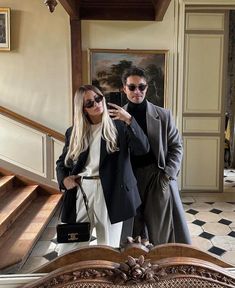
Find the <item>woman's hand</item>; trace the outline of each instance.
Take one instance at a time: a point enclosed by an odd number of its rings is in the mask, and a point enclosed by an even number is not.
[[[63,180],[63,183],[65,187],[67,190],[72,189],[75,187],[77,187],[80,182],[81,177],[76,175],[72,175],[67,177]]]
[[[132,124],[131,123],[132,116],[124,109],[121,107],[117,105],[112,103],[109,103],[107,104],[115,109],[108,109],[109,115],[115,120],[119,120],[123,121],[128,125]]]

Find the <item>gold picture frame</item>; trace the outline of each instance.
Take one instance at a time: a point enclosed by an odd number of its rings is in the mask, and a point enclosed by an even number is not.
[[[10,49],[10,8],[0,8],[0,51],[9,51]]]
[[[126,97],[122,90],[122,83],[121,78],[123,71],[131,66],[136,66],[144,69],[149,77],[149,85],[146,97],[152,103],[161,107],[166,107],[167,67],[168,50],[147,50],[115,49],[88,49],[88,78],[90,83],[101,89],[108,101],[113,102],[119,105],[124,105],[126,102]]]

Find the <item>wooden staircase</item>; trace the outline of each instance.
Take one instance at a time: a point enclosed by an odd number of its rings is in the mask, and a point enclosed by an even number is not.
[[[10,268],[11,267],[19,268],[23,265],[30,253],[33,247],[56,210],[60,202],[62,194],[58,191],[54,189],[33,183],[19,176],[11,175],[7,172],[0,169],[0,272]]]

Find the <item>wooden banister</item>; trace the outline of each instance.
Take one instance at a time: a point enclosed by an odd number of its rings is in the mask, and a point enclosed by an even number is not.
[[[10,118],[21,123],[30,127],[43,133],[47,134],[52,137],[60,141],[64,141],[64,135],[45,126],[27,118],[16,113],[8,109],[1,106],[0,107],[0,114],[1,114]]]

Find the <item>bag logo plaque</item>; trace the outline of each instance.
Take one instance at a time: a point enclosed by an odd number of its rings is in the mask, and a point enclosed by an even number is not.
[[[68,236],[68,241],[73,241],[78,240],[78,233],[69,233]]]

